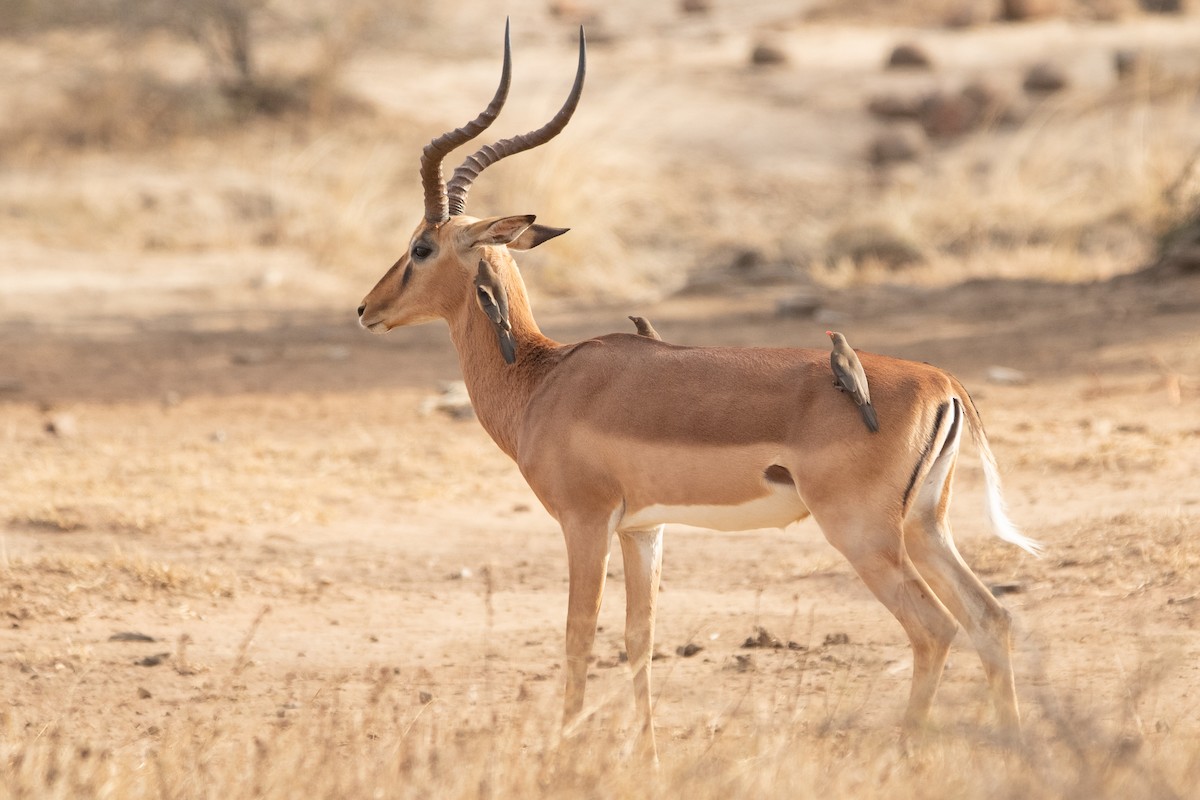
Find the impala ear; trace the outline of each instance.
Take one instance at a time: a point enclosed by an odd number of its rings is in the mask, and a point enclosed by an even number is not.
[[[516,358],[516,343],[511,328],[507,295],[506,291],[496,272],[486,260],[480,259],[477,275],[475,280],[477,304],[492,323],[496,333],[501,353],[506,363],[513,364]]]
[[[536,219],[535,215],[519,215],[504,217],[493,217],[477,221],[468,226],[465,230],[465,236],[469,248],[493,245],[507,245],[518,239],[525,231],[531,227]]]
[[[508,245],[510,249],[520,251],[529,250],[551,239],[568,232],[570,228],[556,228],[537,224],[533,224],[522,233]]]

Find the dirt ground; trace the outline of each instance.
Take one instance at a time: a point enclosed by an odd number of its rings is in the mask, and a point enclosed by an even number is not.
[[[5,488],[11,508],[22,491],[42,491],[53,505],[7,518],[4,530],[3,655],[9,724],[28,730],[57,726],[118,746],[157,735],[179,714],[220,714],[251,731],[270,725],[334,685],[341,692],[365,691],[381,668],[394,669],[414,710],[434,697],[431,713],[458,713],[466,703],[515,708],[522,685],[554,696],[559,687],[566,586],[565,554],[555,525],[474,421],[421,410],[437,381],[456,377],[456,363],[440,325],[375,339],[357,330],[348,315],[296,313],[286,323],[212,331],[212,316],[147,321],[145,330],[101,337],[86,329],[43,334],[5,326],[6,378],[22,385],[4,405]],[[945,365],[975,390],[1002,466],[1014,518],[1048,547],[1041,561],[990,538],[983,526],[978,463],[965,456],[954,508],[957,535],[968,560],[990,584],[1013,585],[1004,600],[1016,615],[1020,694],[1036,719],[1044,692],[1122,726],[1131,713],[1146,736],[1196,726],[1200,669],[1197,520],[1200,465],[1200,279],[1162,284],[1136,278],[1087,286],[976,284],[918,293],[875,290],[831,295],[827,300],[852,319],[861,346]],[[668,531],[658,638],[658,720],[668,741],[679,720],[722,713],[746,692],[758,703],[775,702],[754,686],[805,663],[807,703],[833,697],[873,724],[893,724],[906,696],[910,661],[903,634],[809,522],[790,530],[723,534],[674,527]],[[819,324],[775,317],[768,295],[748,291],[737,298],[681,298],[642,308],[668,337],[685,342],[820,344]],[[621,566],[613,562],[593,669],[592,696],[620,709],[629,703],[623,664]],[[942,724],[988,717],[981,670],[965,641],[957,648],[934,716]],[[564,340],[622,326],[621,308],[548,317],[544,327]],[[804,650],[743,650],[759,625]],[[995,385],[986,376],[993,365],[1020,367],[1028,385]],[[1149,670],[1153,684],[1128,708],[1127,688]],[[704,648],[686,659],[675,650],[690,642]],[[114,641],[131,631],[155,641]],[[748,654],[754,670],[736,668]]]
[[[405,234],[379,244],[378,265],[334,274],[284,248],[209,247],[179,252],[51,243],[14,215],[6,223],[0,312],[0,722],[11,741],[57,734],[117,752],[138,752],[195,719],[219,719],[234,740],[269,736],[313,708],[359,704],[389,675],[399,720],[459,720],[476,709],[503,722],[533,702],[558,713],[567,588],[565,553],[557,527],[476,422],[431,408],[442,382],[458,378],[458,362],[441,323],[374,337],[357,328],[352,312]],[[776,303],[798,291],[793,277],[749,284],[727,277],[704,288],[637,301],[533,300],[545,333],[564,342],[631,327],[624,316],[643,313],[671,341],[688,344],[827,346],[826,326],[852,331],[856,347],[946,367],[974,393],[1001,467],[1013,519],[1047,549],[1040,561],[990,536],[983,521],[982,473],[969,446],[959,466],[952,519],[963,555],[1015,614],[1018,693],[1032,728],[1074,719],[1147,742],[1200,743],[1200,275],[1194,271],[1063,281],[998,276],[967,280],[800,283],[821,302],[816,317],[780,314]],[[897,722],[907,696],[912,662],[903,633],[809,521],[787,530],[728,534],[668,526],[654,670],[660,750],[696,748],[697,719],[737,728],[801,705],[820,718],[885,729]],[[622,567],[615,553],[588,688],[598,716],[624,726],[631,701],[623,641]],[[756,144],[766,125],[743,141],[745,169],[770,171],[786,151],[799,154],[781,181],[831,180],[840,159],[860,158],[865,131],[807,146],[813,132]],[[990,721],[983,673],[968,641],[959,639],[933,712],[936,727]],[[810,121],[849,103],[778,78],[742,109]],[[654,147],[724,153],[684,116],[665,115]],[[495,65],[481,60],[421,84],[416,97],[449,83],[491,80]],[[884,34],[864,32],[826,91],[877,51]],[[743,88],[720,79],[691,95],[697,107],[716,108]],[[363,82],[398,63],[378,53],[355,62],[351,74]],[[101,165],[84,155],[76,164],[87,187],[131,156]],[[653,60],[636,37],[618,51],[634,59],[628,78]],[[974,50],[954,50],[944,32],[930,38],[946,57],[971,64]],[[795,647],[746,649],[760,627]],[[685,91],[689,76],[670,71],[655,92]],[[1050,24],[1032,34],[1051,44],[1061,26]],[[375,79],[376,102],[389,103],[387,85]],[[716,170],[695,185],[732,180]],[[596,92],[622,97],[612,78]],[[804,65],[829,55],[804,50]],[[744,36],[712,47],[741,48]]]

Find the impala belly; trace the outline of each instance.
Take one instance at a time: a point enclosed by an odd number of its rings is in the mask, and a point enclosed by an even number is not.
[[[741,447],[705,446],[659,443],[648,446],[625,441],[620,448],[609,449],[595,441],[599,449],[622,454],[610,462],[613,472],[620,474],[624,512],[617,524],[617,530],[644,529],[667,523],[675,523],[726,531],[784,527],[809,515],[790,472],[779,464],[780,450],[777,443],[763,443]]]
[[[762,528],[782,528],[807,516],[808,510],[801,501],[793,485],[771,483],[763,496],[737,504],[719,505],[712,504],[680,505],[652,504],[624,514],[617,526],[617,530],[633,530],[649,528],[666,523],[682,524],[725,531],[748,530]]]

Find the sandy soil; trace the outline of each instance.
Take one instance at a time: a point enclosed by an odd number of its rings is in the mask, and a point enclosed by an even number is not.
[[[370,338],[342,315],[291,313],[282,321],[216,325],[213,314],[145,320],[126,331],[55,330],[30,340],[28,326],[5,326],[4,482],[6,493],[3,661],[10,722],[29,728],[58,725],[116,745],[154,736],[179,715],[224,715],[251,730],[272,724],[330,687],[354,697],[384,668],[394,669],[415,709],[434,696],[433,713],[454,714],[473,702],[513,711],[528,692],[557,693],[566,591],[565,557],[557,529],[475,422],[420,411],[435,382],[457,374],[452,352],[439,326]],[[853,320],[860,346],[946,365],[975,389],[1002,464],[1014,517],[1049,548],[1040,562],[989,537],[983,528],[978,463],[966,456],[955,504],[956,529],[966,556],[988,583],[1014,585],[1004,600],[1019,618],[1019,686],[1036,719],[1044,691],[1106,718],[1122,718],[1126,688],[1145,669],[1157,676],[1134,712],[1148,734],[1195,722],[1200,678],[1196,527],[1200,506],[1199,280],[1162,284],[1133,278],[1092,286],[977,284],[926,292],[875,289],[826,297],[827,304]],[[719,715],[748,693],[756,709],[796,690],[884,726],[894,721],[906,696],[910,658],[901,632],[809,522],[788,530],[724,534],[673,528],[668,532],[659,634],[658,718],[665,732],[698,713]],[[821,325],[775,316],[769,291],[690,297],[643,308],[666,336],[683,342],[790,343],[819,346]],[[626,707],[620,556],[614,559],[593,672],[593,698]],[[943,724],[988,717],[981,673],[966,643],[956,651],[935,716]],[[545,328],[563,339],[621,327],[621,308],[546,318]],[[753,651],[740,647],[759,625],[803,650]],[[985,375],[994,364],[1019,368],[1030,378],[1023,387],[991,384]],[[122,632],[146,634],[153,642],[113,641]],[[675,650],[691,641],[704,649],[687,659]],[[26,492],[45,503],[33,508],[16,495]]]
[[[441,383],[459,374],[443,325],[373,337],[358,329],[352,311],[408,229],[379,245],[378,267],[320,270],[309,252],[244,245],[240,220],[201,216],[230,238],[175,242],[173,227],[221,192],[197,181],[182,144],[175,153],[99,160],[81,156],[62,169],[87,193],[133,209],[154,181],[158,206],[111,222],[121,237],[89,249],[90,232],[39,233],[37,213],[5,221],[0,279],[0,667],[7,731],[60,731],[111,748],[143,748],[188,719],[220,718],[234,737],[270,732],[311,707],[359,702],[386,673],[400,688],[397,716],[459,719],[471,708],[513,718],[529,702],[558,703],[567,587],[565,555],[558,529],[477,424],[426,408]],[[827,347],[824,328],[837,323],[863,349],[939,364],[974,391],[1002,467],[1013,518],[1048,549],[1041,561],[990,537],[984,526],[979,463],[968,450],[958,474],[953,517],[962,552],[1017,616],[1018,692],[1034,726],[1071,707],[1096,724],[1150,737],[1200,738],[1200,275],[1182,275],[1129,275],[1091,284],[981,279],[934,289],[883,283],[836,290],[800,285],[821,298],[818,317],[780,316],[775,303],[798,289],[794,282],[743,285],[727,278],[704,290],[639,304],[559,303],[538,315],[546,333],[565,342],[629,327],[625,314],[648,315],[665,338],[682,343]],[[902,632],[809,521],[789,530],[727,534],[668,528],[655,669],[660,747],[682,747],[697,718],[755,721],[797,701],[827,716],[887,727],[900,717],[912,663]],[[650,31],[594,50],[595,94],[596,117],[581,116],[582,141],[666,171],[693,149],[720,164],[688,187],[754,194],[733,179],[768,180],[780,207],[859,160],[872,130],[861,104],[877,87],[849,73],[875,70],[891,31],[808,30],[788,23],[776,31],[803,70],[751,75],[742,65],[749,36],[686,31],[665,52]],[[441,53],[368,54],[348,74],[381,106],[445,102],[450,85],[491,86],[495,66],[490,55],[449,67]],[[614,555],[588,699],[618,721],[631,703],[623,651],[622,569]],[[990,720],[982,672],[968,642],[958,641],[935,710],[935,725]],[[562,37],[526,35],[527,71],[537,115],[561,96]],[[1024,27],[1024,54],[1059,46],[1111,48],[1111,28],[1052,22]],[[922,36],[956,83],[978,74],[979,41],[938,31]],[[673,210],[614,202],[635,236],[668,252]],[[1196,21],[1137,21],[1122,35],[1155,37],[1174,53]],[[741,647],[761,627],[797,647],[767,650]],[[291,158],[278,157],[279,191],[304,214],[304,192],[288,195]],[[9,197],[43,191],[29,176],[10,177]],[[263,153],[239,142],[228,155],[240,164],[260,161]],[[405,155],[403,199],[417,201],[413,164]],[[1006,53],[1004,30],[985,28],[990,53]],[[633,107],[623,127],[600,117],[627,102]],[[199,198],[171,207],[172,179]],[[996,382],[996,366],[1022,371],[1024,383]],[[372,183],[368,201],[392,200],[388,182]],[[735,239],[743,206],[718,222]],[[803,213],[782,208],[761,224],[769,228]],[[138,243],[151,233],[169,238],[165,248]],[[1016,64],[1000,58],[1004,80],[1016,81]],[[376,162],[346,155],[366,175]],[[320,162],[319,139],[303,155]]]

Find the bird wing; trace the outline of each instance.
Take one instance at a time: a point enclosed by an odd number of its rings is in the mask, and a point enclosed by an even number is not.
[[[862,371],[860,365],[856,371],[846,355],[836,351],[831,354],[831,367],[839,383],[852,397],[857,405],[861,405],[865,402],[869,402],[864,391],[865,379],[860,381],[858,375]]]

